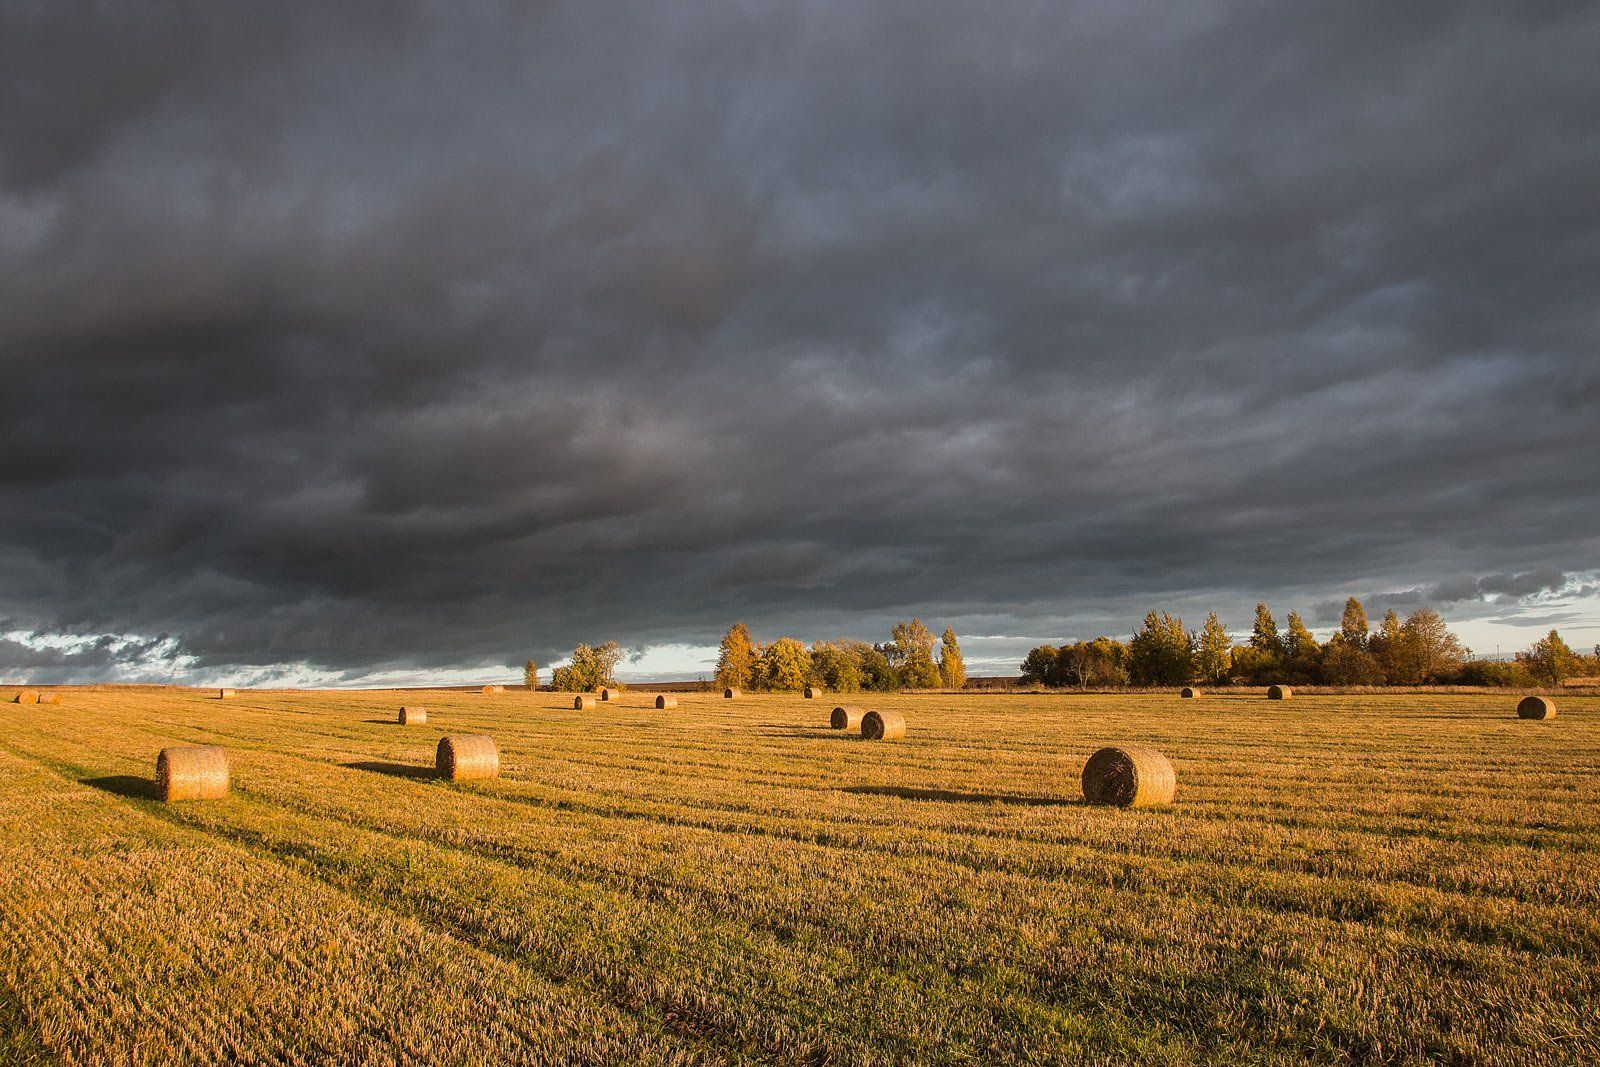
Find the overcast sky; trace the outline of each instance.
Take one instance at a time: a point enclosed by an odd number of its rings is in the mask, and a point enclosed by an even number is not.
[[[1595,3],[905,3],[104,5],[13,1],[0,20],[0,678],[361,682],[502,676],[528,655],[549,663],[577,642],[615,638],[644,655],[635,673],[695,675],[726,626],[741,618],[762,638],[884,637],[896,617],[955,625],[978,668],[1009,673],[1031,643],[1130,631],[1155,606],[1248,629],[1256,599],[1325,628],[1351,592],[1384,607],[1437,606],[1478,651],[1518,649],[1555,624],[1580,648],[1600,640],[1600,13]]]

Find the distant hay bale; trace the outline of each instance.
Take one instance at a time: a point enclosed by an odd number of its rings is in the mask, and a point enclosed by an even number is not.
[[[225,687],[218,690],[217,699],[228,699],[235,696],[235,690],[232,688]]]
[[[1286,700],[1291,699],[1293,695],[1291,687],[1284,685],[1273,685],[1268,688],[1267,694],[1267,698],[1271,700]]]
[[[36,691],[28,690],[21,690],[14,697],[13,702],[19,704],[36,704],[40,702],[40,696]]]
[[[896,711],[867,711],[860,721],[861,737],[866,740],[886,740],[904,737],[906,730],[906,722],[903,715]]]
[[[399,710],[397,720],[400,725],[422,724],[427,722],[427,712],[425,708],[412,706],[402,706]]]
[[[1082,786],[1085,799],[1089,804],[1118,806],[1124,808],[1165,804],[1171,802],[1175,793],[1175,771],[1165,756],[1151,749],[1135,747],[1105,747],[1094,753],[1083,768]]]
[[[573,706],[575,710],[593,710],[597,705],[596,698],[592,695],[588,694],[579,694],[575,696]]]
[[[220,746],[173,746],[161,750],[158,755],[156,777],[158,795],[165,802],[221,799],[227,795],[229,788],[229,764],[225,750]]]
[[[824,696],[824,690],[818,686],[807,686],[804,691],[804,695],[805,699],[818,699]]]
[[[436,764],[440,777],[455,781],[496,778],[499,772],[499,759],[497,746],[493,738],[486,736],[448,735],[440,739],[437,749]]]
[[[724,689],[723,695],[725,699],[737,699],[742,695],[740,689],[733,687],[728,687]]]
[[[61,694],[54,692],[42,692],[37,695],[37,703],[42,704],[57,704],[61,702]]]
[[[483,685],[481,692],[485,695],[498,695],[505,693],[505,686],[497,684]]]
[[[835,730],[858,729],[861,725],[864,712],[859,706],[841,705],[833,708],[830,717],[830,727]]]
[[[1517,714],[1520,719],[1542,720],[1552,718],[1556,715],[1556,707],[1553,700],[1542,696],[1530,695],[1521,700],[1517,708]]]
[[[1194,688],[1185,686],[1180,691],[1180,697],[1186,699],[1198,699],[1201,695],[1200,691]]]
[[[618,697],[618,691],[610,687],[604,687],[599,690],[598,696],[600,701],[610,701]]]
[[[678,700],[673,697],[669,697],[665,695],[658,695],[655,700],[655,706],[658,710],[671,709],[678,707]]]

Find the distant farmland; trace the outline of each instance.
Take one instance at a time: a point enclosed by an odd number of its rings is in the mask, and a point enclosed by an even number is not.
[[[197,690],[68,690],[60,705],[0,705],[0,1063],[383,1062],[956,1064],[1420,1062],[1559,1064],[1600,1062],[1600,697],[1561,695],[1556,719],[1518,721],[1515,696],[1393,693],[1264,701],[1257,690],[1189,702],[1168,694],[850,697],[907,716],[905,739],[873,744],[824,729],[832,700],[681,693],[676,710],[655,711],[648,688],[580,713],[562,693],[246,692],[224,702]],[[1132,812],[1083,806],[1078,774],[1097,746],[1127,741],[1165,751],[1178,771],[1176,803]],[[232,795],[221,801],[160,805],[150,785],[158,749],[171,744],[225,744],[232,760]],[[501,778],[455,785],[432,777],[434,746],[444,733],[491,734],[499,743]],[[395,725],[400,704],[426,704],[426,725]]]

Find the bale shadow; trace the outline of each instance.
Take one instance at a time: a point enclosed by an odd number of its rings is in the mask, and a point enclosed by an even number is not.
[[[396,718],[373,718],[362,720],[366,723],[385,725],[399,725]]]
[[[379,761],[356,761],[341,764],[342,767],[402,778],[415,779],[431,779],[437,777],[437,771],[435,767]]]
[[[860,795],[885,796],[901,799],[959,803],[990,804],[1008,804],[1026,806],[1079,806],[1084,803],[1081,798],[1052,797],[1028,795],[987,793],[894,786],[863,785],[844,787],[839,791]]]
[[[837,731],[828,726],[798,726],[794,724],[757,724],[756,731],[760,736],[802,738],[814,738],[832,734],[844,735],[845,731]]]
[[[113,775],[79,779],[81,784],[119,796],[133,799],[154,800],[159,798],[157,786],[153,780],[129,775]]]

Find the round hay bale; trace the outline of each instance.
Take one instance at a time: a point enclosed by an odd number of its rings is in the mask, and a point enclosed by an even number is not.
[[[441,777],[454,781],[496,778],[499,771],[499,759],[497,746],[493,738],[486,736],[448,735],[440,739],[437,749],[436,763],[438,772]]]
[[[1200,691],[1192,687],[1185,686],[1180,691],[1180,697],[1184,699],[1198,699],[1201,695]]]
[[[40,696],[36,691],[28,690],[20,690],[13,699],[13,702],[19,704],[36,704],[40,702]]]
[[[504,685],[493,684],[483,686],[481,691],[485,695],[496,695],[503,694],[505,690]]]
[[[805,699],[819,699],[824,696],[824,690],[819,686],[807,686],[804,691],[804,695]]]
[[[673,697],[669,697],[665,695],[658,695],[655,700],[655,706],[658,710],[671,709],[678,707],[678,700]]]
[[[1291,699],[1293,694],[1291,687],[1284,685],[1273,685],[1268,688],[1267,697],[1270,700],[1286,700]]]
[[[228,699],[235,696],[235,689],[228,687],[218,689],[217,699]]]
[[[618,697],[618,691],[610,687],[604,687],[599,690],[598,697],[600,701],[610,701]]]
[[[837,730],[856,729],[860,728],[863,717],[863,711],[859,706],[842,705],[834,707],[830,716],[830,728]]]
[[[37,695],[37,703],[42,704],[57,704],[61,702],[61,694],[53,692],[42,692]]]
[[[157,756],[156,783],[159,798],[166,802],[221,799],[227,795],[229,788],[229,764],[225,750],[220,746],[173,746],[162,749]]]
[[[724,689],[723,695],[725,699],[737,699],[742,695],[740,689],[733,687],[728,687]]]
[[[875,711],[867,711],[861,718],[861,737],[865,740],[886,740],[904,737],[906,730],[906,722],[903,715],[896,711]]]
[[[1520,719],[1542,720],[1552,718],[1556,715],[1556,707],[1552,699],[1543,696],[1531,695],[1520,700],[1517,709],[1517,714]]]
[[[1085,764],[1082,777],[1082,786],[1085,799],[1089,804],[1118,806],[1125,808],[1171,803],[1175,793],[1175,772],[1167,758],[1155,750],[1136,747],[1105,747],[1094,753]]]
[[[425,708],[413,706],[402,706],[399,710],[397,718],[398,723],[402,725],[422,724],[427,722],[427,712]]]
[[[592,710],[597,706],[596,699],[593,695],[587,694],[580,694],[575,696],[573,706],[574,710]]]

